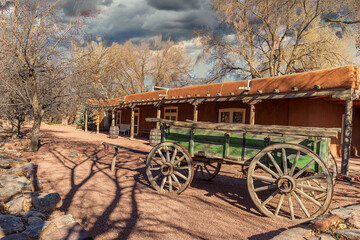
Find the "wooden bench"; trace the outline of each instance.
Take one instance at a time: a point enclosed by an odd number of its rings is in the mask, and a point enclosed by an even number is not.
[[[106,152],[108,152],[109,148],[110,147],[114,149],[115,150],[112,161],[111,166],[111,171],[114,172],[115,168],[116,158],[118,154],[119,150],[123,150],[133,152],[135,153],[148,154],[148,152],[143,151],[130,148],[114,144],[103,142],[102,144],[104,147]]]
[[[125,134],[130,132],[130,124],[120,124],[119,129],[119,133],[124,134],[125,136]]]

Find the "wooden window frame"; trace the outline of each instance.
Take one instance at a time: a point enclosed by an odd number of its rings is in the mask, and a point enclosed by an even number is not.
[[[116,120],[115,124],[116,126],[120,126],[121,122],[121,118],[122,112],[120,109],[120,111],[116,111],[116,115],[115,116]]]
[[[176,106],[172,106],[167,107],[164,107],[164,118],[165,120],[167,115],[168,116],[171,118],[173,116],[175,116],[175,121],[179,120],[178,119],[178,107]],[[168,109],[176,109],[176,112],[174,113],[166,113],[167,108]]]
[[[233,123],[233,113],[236,112],[242,112],[243,114],[242,122],[240,123],[245,124],[246,114],[246,108],[222,108],[224,109],[219,109],[218,112],[219,112],[218,117],[218,121],[220,124],[221,120],[221,113],[224,112],[229,112],[230,114],[230,122],[228,123]]]

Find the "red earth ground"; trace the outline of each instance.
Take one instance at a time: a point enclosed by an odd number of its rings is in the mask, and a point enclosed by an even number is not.
[[[232,177],[240,168],[233,165],[227,165],[222,168],[220,174],[211,181],[196,181],[180,195],[174,195],[158,193],[151,187],[146,177],[145,166],[139,159],[145,155],[151,148],[145,140],[130,140],[125,138],[111,139],[104,133],[96,134],[82,131],[70,126],[59,126],[43,124],[40,138],[42,142],[38,152],[23,154],[39,166],[38,174],[43,184],[44,192],[58,192],[64,201],[61,210],[73,216],[96,239],[228,239],[269,239],[288,228],[294,227],[293,224],[273,220],[260,214],[249,196],[246,185],[246,179],[239,179]],[[351,183],[340,180],[335,187],[333,199],[330,209],[353,204],[360,204],[360,182]],[[101,142],[107,142],[121,145],[132,149],[132,151],[120,151],[114,172],[109,171],[113,152],[106,153]],[[70,152],[78,153],[78,157],[69,157]],[[354,161],[351,166],[359,166],[359,161]]]

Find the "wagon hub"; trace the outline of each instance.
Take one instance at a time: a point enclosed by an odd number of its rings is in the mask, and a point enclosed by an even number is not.
[[[161,173],[165,176],[168,176],[172,174],[173,172],[173,165],[169,163],[166,163],[162,165],[160,171],[161,169]]]
[[[277,182],[278,189],[283,193],[288,193],[294,191],[294,190],[296,187],[296,182],[294,178],[290,176],[286,175],[285,175],[280,178],[279,179]]]

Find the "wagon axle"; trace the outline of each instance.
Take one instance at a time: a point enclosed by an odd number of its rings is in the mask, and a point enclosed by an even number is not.
[[[278,188],[279,189],[281,193],[288,193],[294,191],[296,188],[296,182],[294,178],[290,176],[286,175],[284,175],[277,180],[277,184]]]

